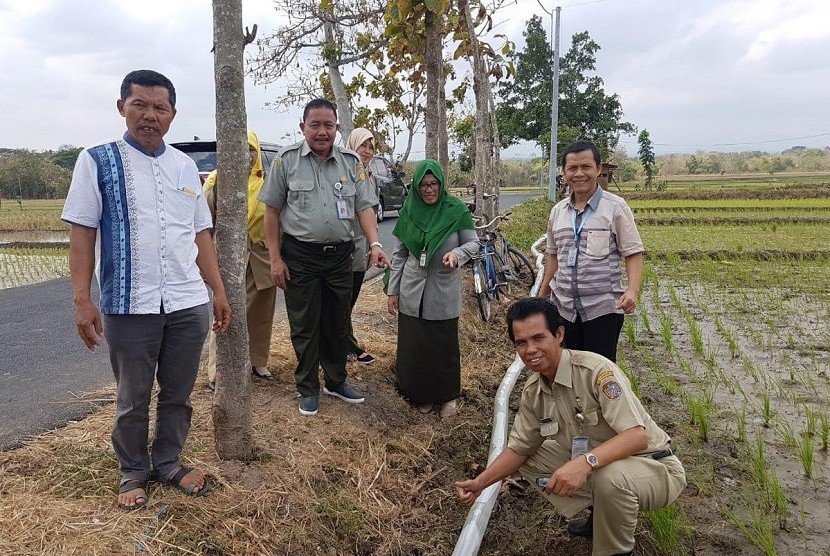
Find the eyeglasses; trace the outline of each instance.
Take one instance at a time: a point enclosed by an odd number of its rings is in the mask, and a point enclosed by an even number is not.
[[[436,190],[440,188],[440,182],[436,181],[434,182],[421,182],[419,186],[421,190],[431,189],[435,189]]]

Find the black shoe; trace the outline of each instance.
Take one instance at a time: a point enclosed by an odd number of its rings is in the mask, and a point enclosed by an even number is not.
[[[570,521],[567,526],[567,531],[570,535],[587,538],[593,538],[593,510],[591,506],[589,515],[586,519],[574,520]]]

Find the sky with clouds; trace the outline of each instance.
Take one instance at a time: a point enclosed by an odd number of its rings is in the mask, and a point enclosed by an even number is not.
[[[782,150],[794,145],[830,146],[830,124],[827,93],[830,81],[830,0],[561,0],[561,47],[566,50],[574,33],[587,30],[600,47],[596,72],[605,80],[606,90],[620,95],[626,119],[650,133],[658,153],[706,150]],[[64,144],[83,146],[121,134],[124,127],[115,105],[121,80],[130,69],[151,68],[166,74],[177,87],[178,112],[167,141],[215,137],[211,1],[199,0],[0,0],[0,147],[52,149]],[[265,105],[282,91],[279,82],[264,86],[246,84],[249,125],[265,140],[285,143],[298,136],[300,109],[277,113]],[[508,35],[521,47],[525,21],[534,13],[543,16],[546,28],[550,21],[544,10],[551,10],[556,3],[522,0],[495,15],[496,32]],[[243,0],[243,25],[258,24],[260,38],[271,33],[281,24],[271,0]],[[507,155],[525,157],[540,153],[531,144],[511,148]],[[629,153],[636,152],[636,137],[620,138]],[[422,157],[423,139],[416,142],[412,158]]]

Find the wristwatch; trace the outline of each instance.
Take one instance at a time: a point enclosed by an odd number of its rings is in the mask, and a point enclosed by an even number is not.
[[[377,241],[370,243],[370,249],[376,247],[383,249],[383,245],[378,241]]]
[[[591,467],[593,470],[598,464],[598,459],[594,454],[589,452],[584,454],[585,458],[587,462]]]

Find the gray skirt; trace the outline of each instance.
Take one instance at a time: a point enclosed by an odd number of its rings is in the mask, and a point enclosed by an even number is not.
[[[460,394],[460,353],[458,335],[458,318],[443,320],[427,320],[406,315],[398,312],[398,332],[396,377],[398,391],[413,404],[443,403],[458,398]]]

